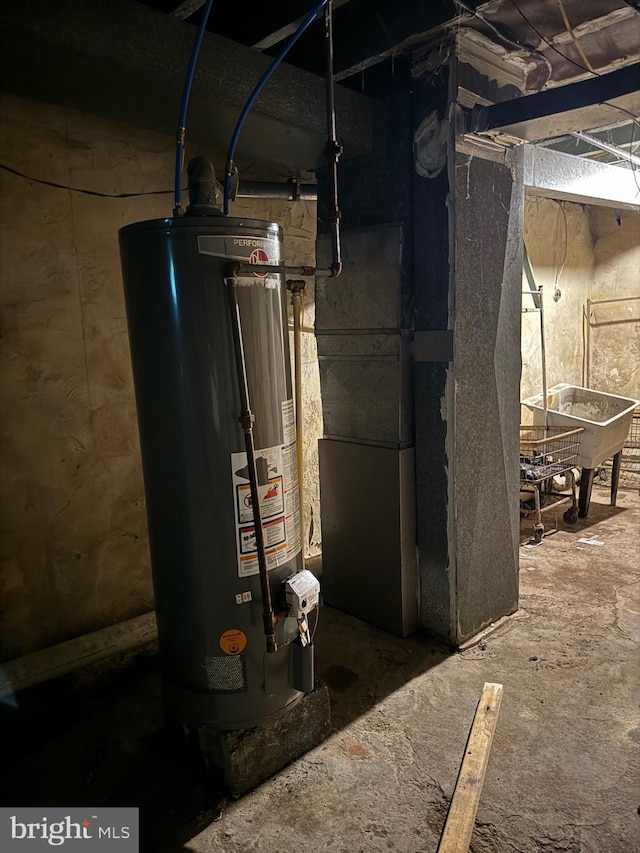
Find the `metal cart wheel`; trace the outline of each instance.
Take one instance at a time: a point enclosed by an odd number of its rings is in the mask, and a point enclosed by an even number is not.
[[[542,540],[544,535],[544,526],[542,522],[541,505],[541,484],[536,484],[534,491],[535,511],[534,536],[535,541],[539,544]]]

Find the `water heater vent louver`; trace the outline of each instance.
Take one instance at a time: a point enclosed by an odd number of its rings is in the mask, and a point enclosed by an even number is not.
[[[247,691],[247,684],[246,661],[245,655],[237,655],[235,656],[212,656],[204,658],[201,668],[203,679],[203,685],[204,689],[221,693],[238,693]]]

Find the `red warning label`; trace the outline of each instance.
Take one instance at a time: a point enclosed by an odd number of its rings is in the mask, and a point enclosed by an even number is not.
[[[266,251],[260,247],[252,251],[249,258],[249,264],[268,264],[270,261],[269,257]],[[265,272],[255,272],[254,275],[258,277],[265,277],[269,274]]]

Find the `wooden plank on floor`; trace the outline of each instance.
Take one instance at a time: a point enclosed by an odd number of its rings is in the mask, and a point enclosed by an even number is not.
[[[467,853],[470,844],[494,735],[503,694],[503,684],[485,683],[476,711],[453,795],[438,848],[438,853]]]

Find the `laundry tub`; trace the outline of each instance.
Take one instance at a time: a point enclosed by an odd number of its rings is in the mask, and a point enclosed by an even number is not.
[[[593,469],[622,450],[631,425],[634,409],[639,405],[639,401],[573,385],[562,383],[549,388],[547,394],[548,426],[584,427],[582,435],[576,465],[585,469]],[[535,395],[521,402],[533,413],[533,421],[537,426],[544,423],[543,395]]]

